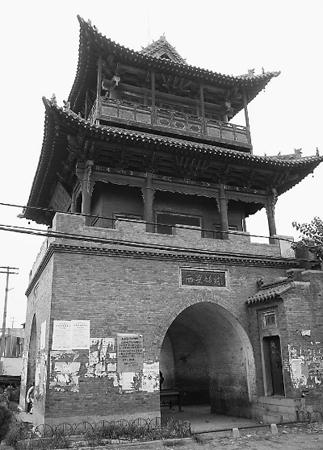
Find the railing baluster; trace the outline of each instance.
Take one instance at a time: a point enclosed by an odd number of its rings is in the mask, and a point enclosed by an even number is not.
[[[238,140],[236,138],[236,127],[233,123],[232,126],[234,138],[234,141]]]
[[[211,118],[206,118],[192,116],[186,113],[177,112],[173,110],[161,110],[156,106],[151,106],[141,105],[130,102],[123,102],[119,100],[102,98],[102,102],[97,98],[88,116],[88,120],[95,122],[95,120],[101,115],[102,105],[111,110],[110,114],[106,112],[105,114],[110,115],[117,118],[124,119],[130,115],[135,122],[140,121],[140,113],[145,114],[149,113],[150,118],[148,122],[151,126],[157,125],[159,119],[166,119],[168,123],[164,120],[158,125],[178,130],[178,128],[191,132],[191,128],[201,135],[215,139],[217,133],[214,131],[217,130],[219,139],[230,139],[234,141],[251,144],[250,132],[246,127],[225,122]],[[181,126],[176,127],[176,122],[180,122]],[[200,131],[196,131],[196,127],[200,127]],[[211,134],[208,129],[208,125],[211,129]],[[145,121],[147,119],[142,119],[141,122]],[[123,116],[123,111],[127,113]],[[227,136],[224,133],[228,131]]]

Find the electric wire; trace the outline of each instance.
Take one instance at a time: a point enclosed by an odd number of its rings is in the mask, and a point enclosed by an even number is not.
[[[56,214],[57,213],[74,216],[78,216],[96,219],[110,220],[113,224],[118,218],[109,216],[105,216],[94,214],[87,214],[79,212],[63,211],[45,207],[29,206],[10,203],[0,202],[0,206],[12,207],[22,209],[24,210],[29,209],[39,210]],[[291,243],[295,241],[287,237],[281,236],[273,236],[254,234],[248,233],[248,236],[257,238],[270,239],[282,241],[286,241]],[[234,235],[243,235],[247,234],[243,231],[235,230],[227,230],[223,232],[220,230],[213,230],[203,229],[196,227],[196,229],[204,232],[215,233],[222,233]],[[170,228],[178,228],[187,229],[186,225],[175,224],[177,225],[172,225],[164,223],[144,222],[148,225],[152,225],[154,226],[158,225],[162,226],[166,226]],[[127,218],[122,217],[122,221],[129,222],[136,222],[136,219]],[[10,225],[4,224],[0,225],[0,230],[5,231],[10,231],[6,229],[2,227],[10,227]],[[88,236],[80,235],[77,237],[84,237],[84,240],[90,240],[94,237]],[[26,230],[30,228],[25,227],[16,227]],[[35,231],[45,231],[31,228],[29,229]],[[18,215],[19,219],[24,217],[22,215]],[[142,222],[141,220],[137,220],[137,222]],[[108,229],[110,227],[103,227]],[[190,229],[194,229],[193,227]],[[41,235],[45,236],[44,234]]]

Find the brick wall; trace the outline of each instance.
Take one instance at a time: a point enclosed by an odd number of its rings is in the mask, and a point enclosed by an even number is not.
[[[51,327],[54,320],[91,320],[91,337],[114,337],[118,333],[143,333],[146,364],[158,360],[163,339],[172,322],[186,308],[197,303],[209,302],[226,310],[237,322],[237,326],[247,330],[246,298],[255,292],[256,280],[261,277],[282,275],[282,269],[270,269],[263,267],[221,266],[216,265],[212,267],[228,270],[228,287],[208,289],[200,288],[182,288],[179,284],[179,268],[181,264],[175,261],[170,261],[102,256],[83,254],[79,248],[75,248],[75,253],[71,252],[55,253],[51,319]],[[46,421],[53,421],[61,419],[72,420],[83,417],[113,417],[126,414],[134,417],[144,415],[153,416],[159,414],[159,398],[158,393],[137,392],[123,393],[106,378],[87,378],[79,373],[79,392],[58,392],[52,389],[47,390],[46,411]],[[234,395],[238,405],[241,392],[245,393],[247,383],[246,376],[239,377],[242,362],[241,355],[245,347],[236,333],[229,326],[225,334],[218,333],[211,344],[206,345],[206,353],[217,349],[218,361],[223,361],[219,370],[215,357],[211,371],[214,383],[211,392],[214,398],[219,398],[219,384],[226,383],[227,391],[232,385],[232,395],[221,401],[228,405]],[[204,383],[205,377],[202,369],[197,378],[198,382]],[[196,263],[184,265],[196,267]],[[210,267],[199,263],[199,267]],[[204,366],[201,358],[199,366]],[[46,270],[40,277],[46,276]]]
[[[279,336],[280,340],[283,368],[283,377],[286,397],[297,398],[304,397],[307,411],[319,411],[323,414],[322,404],[323,392],[323,337],[321,296],[323,289],[323,271],[306,271],[302,272],[299,270],[290,289],[275,300],[249,308],[250,320],[250,334],[253,344],[257,370],[258,393],[269,394],[265,391],[266,379],[266,373],[264,373],[264,366],[262,348],[262,340],[264,336]],[[264,330],[261,325],[261,314],[267,311],[276,311],[277,326]]]
[[[146,232],[144,223],[118,221],[115,230],[84,226],[84,217],[57,214],[53,223],[54,230],[102,238],[119,238],[120,243],[98,243],[68,239],[52,239],[46,258],[35,267],[30,287],[27,324],[36,311],[38,324],[47,320],[46,352],[48,357],[46,364],[48,372],[45,417],[46,422],[93,420],[103,418],[155,416],[160,414],[158,385],[143,388],[143,373],[158,374],[158,363],[163,340],[171,324],[180,316],[184,327],[189,329],[184,333],[177,320],[177,325],[169,335],[172,342],[174,367],[169,370],[193,402],[198,389],[211,402],[213,411],[249,415],[251,402],[263,392],[259,338],[259,330],[252,325],[248,336],[247,298],[256,292],[256,282],[260,278],[270,281],[285,275],[286,262],[279,260],[280,251],[278,245],[251,244],[247,234],[232,237],[228,241],[202,239],[197,230],[178,229],[173,237]],[[143,336],[144,358],[143,372],[134,375],[129,385],[122,374],[112,368],[110,373],[89,373],[91,349],[62,352],[52,349],[53,320],[63,321],[90,320],[90,339],[115,339],[118,333],[132,333]],[[181,267],[225,270],[227,282],[225,287],[182,287],[179,278]],[[215,257],[222,252],[228,255],[237,253],[246,256],[240,261],[233,259],[219,260]],[[44,292],[41,296],[42,303],[39,308],[33,300],[33,291],[39,277],[38,292]],[[196,252],[193,260],[177,256],[183,253],[182,247]],[[36,409],[41,421],[45,411],[40,404]],[[139,246],[122,245],[121,240],[136,242]],[[198,305],[196,313],[182,313]],[[127,251],[116,256],[115,249]],[[68,372],[57,374],[57,367]],[[108,364],[114,366],[113,354]],[[210,258],[207,263],[204,258],[207,254]],[[143,248],[146,243],[153,246]],[[248,254],[259,259],[248,258]]]

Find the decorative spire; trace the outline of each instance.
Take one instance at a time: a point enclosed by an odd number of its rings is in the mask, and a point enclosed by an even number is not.
[[[167,59],[176,63],[181,64],[186,64],[186,61],[181,57],[177,51],[167,40],[164,32],[158,40],[154,41],[146,47],[142,48],[141,53],[155,58],[162,59]]]

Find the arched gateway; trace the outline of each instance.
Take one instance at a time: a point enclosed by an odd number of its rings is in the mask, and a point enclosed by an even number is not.
[[[170,325],[164,337],[160,354],[160,370],[162,375],[161,400],[162,404],[165,391],[170,390],[181,392],[183,405],[209,404],[211,412],[239,416],[249,417],[251,400],[255,391],[255,366],[252,348],[247,334],[241,325],[230,312],[215,303],[203,302],[188,307],[181,312]]]

